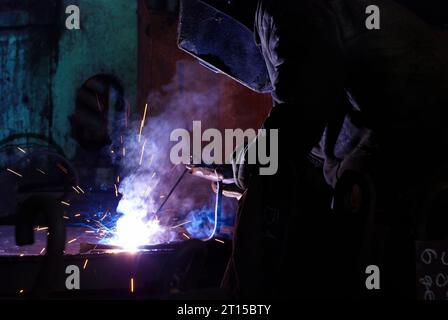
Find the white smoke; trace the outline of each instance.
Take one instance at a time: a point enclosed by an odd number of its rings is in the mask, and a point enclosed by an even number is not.
[[[213,201],[213,196],[209,184],[194,178],[186,176],[186,178],[169,200],[163,211],[157,217],[155,214],[168,192],[184,169],[180,166],[176,167],[169,160],[170,150],[174,143],[169,140],[172,131],[180,128],[191,130],[193,121],[198,120],[212,127],[217,125],[218,84],[210,77],[198,78],[196,74],[197,67],[196,63],[188,62],[179,62],[184,79],[194,79],[184,83],[177,72],[177,77],[160,91],[150,93],[147,100],[148,110],[145,124],[140,137],[139,132],[141,118],[130,120],[126,134],[115,138],[120,148],[113,152],[120,157],[121,173],[121,179],[118,189],[122,197],[116,211],[124,215],[117,221],[115,229],[115,236],[109,240],[109,244],[114,244],[130,249],[140,246],[168,242],[176,240],[179,234],[170,227],[177,221],[188,214],[193,208],[204,206],[204,198]]]

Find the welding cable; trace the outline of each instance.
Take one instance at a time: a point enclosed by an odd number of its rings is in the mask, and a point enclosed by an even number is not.
[[[213,228],[211,233],[208,237],[200,240],[205,242],[213,239],[218,232],[219,234],[219,222],[221,218],[222,206],[222,200],[224,187],[223,186],[226,179],[218,172],[218,168],[215,166],[213,166],[214,170],[214,177],[212,181],[215,181],[217,187],[213,187],[216,193],[216,197],[214,215],[214,221]],[[201,167],[210,169],[213,167],[205,165],[201,165]],[[190,167],[186,167],[188,171],[192,169],[191,165]]]
[[[221,216],[222,206],[223,184],[222,180],[217,182],[216,199],[214,217],[214,224],[213,229],[209,237],[201,240],[205,242],[213,239],[215,235],[218,231],[218,223]],[[168,200],[186,175],[189,170],[187,167],[180,176],[167,195],[162,203],[156,211],[155,214],[157,217],[158,215],[164,207]]]
[[[212,232],[208,238],[203,239],[203,241],[208,241],[214,238],[214,237],[218,231],[218,223],[221,216],[222,206],[223,185],[223,181],[218,181],[216,184],[216,198],[214,214],[214,226]]]

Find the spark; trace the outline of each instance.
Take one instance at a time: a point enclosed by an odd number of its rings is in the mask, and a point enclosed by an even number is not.
[[[151,192],[152,191],[152,187],[150,186],[149,186],[145,193],[144,197],[147,198]]]
[[[123,157],[127,156],[126,155],[126,149],[124,146],[122,150],[123,154]]]
[[[213,239],[217,242],[224,244],[225,244],[225,242],[219,239],[215,239],[217,238]]]
[[[26,154],[26,151],[23,149],[19,147],[17,147],[18,150],[23,153]]]
[[[108,229],[99,221],[95,221],[97,220],[93,221],[98,225],[98,229],[96,229],[100,232],[102,232],[106,229]]]
[[[83,268],[85,270],[87,266],[89,260],[87,258],[84,263]]]
[[[20,289],[19,294],[20,294],[24,293],[24,289]]]
[[[46,249],[45,247],[40,251],[40,255],[43,254]]]
[[[67,206],[70,206],[70,203],[64,201],[60,201],[62,205],[63,204]]]
[[[48,227],[41,227],[43,228],[38,227],[34,230],[37,231],[48,230]]]
[[[63,218],[69,220],[67,219],[71,219],[69,217],[64,215]]]
[[[183,233],[182,234],[183,236],[188,239],[191,239],[187,234]]]
[[[106,218],[107,214],[107,211],[100,220],[101,221],[102,221]]]
[[[71,240],[66,243],[70,244],[74,242],[77,241],[77,238],[75,238]]]
[[[46,173],[42,170],[38,168],[36,168],[36,171],[40,172],[41,174],[46,175]]]
[[[146,138],[142,146],[141,154],[139,164],[141,167],[143,160],[145,147],[147,142],[147,140]]]
[[[73,216],[75,217],[80,217],[81,215],[82,214],[78,213]]]
[[[23,254],[18,255],[21,257],[22,257],[26,254],[21,253]]]
[[[95,231],[91,230],[86,230],[85,233],[95,233]]]
[[[134,293],[134,278],[131,278],[130,281],[130,287],[131,293]]]
[[[58,162],[57,166],[64,174],[68,174],[68,170],[63,166],[59,163]]]
[[[17,172],[9,168],[7,168],[7,171],[16,175],[20,177],[21,178],[23,178],[23,176]]]
[[[185,222],[172,227],[172,229],[174,229],[187,224],[190,223],[191,223],[191,221],[187,221]]]
[[[76,187],[80,192],[81,190],[81,193],[85,194],[85,192],[78,184]]]
[[[138,142],[142,141],[141,140],[142,130],[143,130],[146,118],[148,104],[145,104],[144,114],[140,125],[140,129],[138,138]]]
[[[154,172],[151,177],[152,178],[154,178],[156,176],[156,172]]]
[[[119,194],[118,196],[118,189],[116,184],[114,184],[115,191],[115,195],[118,199]]]
[[[72,188],[76,193],[80,194],[80,191],[74,186],[72,186]]]
[[[116,180],[118,185],[120,182],[120,176],[119,177],[118,175]]]

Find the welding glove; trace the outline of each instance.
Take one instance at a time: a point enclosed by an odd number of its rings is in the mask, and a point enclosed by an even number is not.
[[[232,165],[227,164],[218,166],[214,165],[187,165],[187,170],[188,168],[190,174],[207,180],[212,181],[212,189],[216,194],[217,190],[217,185],[216,185],[218,181],[222,183],[223,195],[227,197],[239,199],[242,197],[243,191],[236,185],[234,180],[233,175]]]
[[[223,191],[223,195],[226,197],[230,198],[234,198],[238,200],[240,200],[243,194],[244,193],[242,189],[241,189],[235,184],[224,184],[222,185]],[[214,193],[217,193],[217,184],[218,183],[214,182],[212,184],[212,189]]]
[[[335,158],[329,158],[325,159],[323,170],[325,178],[328,184],[334,188],[344,172],[349,170],[352,171],[366,173],[371,171],[375,155],[377,152],[378,147],[376,144],[374,134],[371,130],[365,129],[362,132],[361,140],[354,146],[354,148],[341,159]]]

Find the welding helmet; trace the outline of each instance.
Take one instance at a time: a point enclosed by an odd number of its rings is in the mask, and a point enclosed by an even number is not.
[[[242,84],[255,91],[264,93],[272,90],[265,62],[260,49],[256,44],[254,32],[255,17],[258,0],[181,0],[178,44],[180,48],[197,58],[202,65],[217,73],[223,73]]]
[[[241,23],[251,29],[254,27],[256,8],[257,10],[258,0],[200,0],[200,1],[221,12]]]

